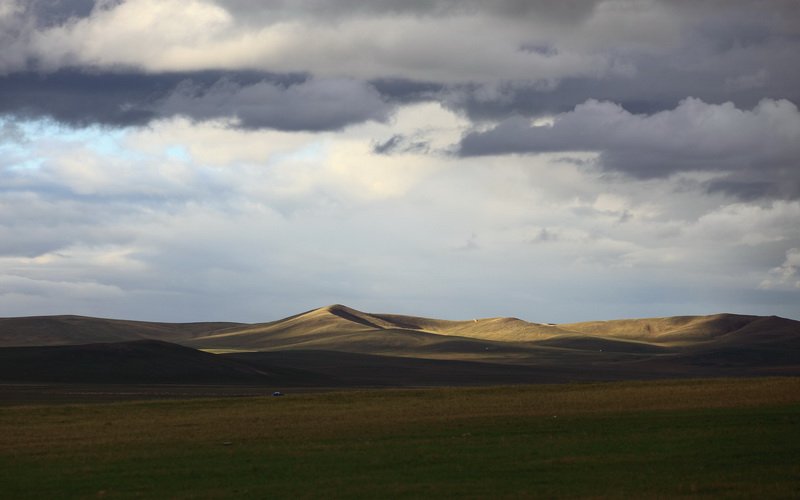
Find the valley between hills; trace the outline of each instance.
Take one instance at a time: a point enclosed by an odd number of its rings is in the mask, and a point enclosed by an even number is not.
[[[170,384],[257,387],[267,390],[443,386],[471,386],[721,377],[800,376],[800,322],[784,318],[727,314],[587,322],[557,325],[526,322],[515,318],[493,318],[452,321],[401,315],[365,313],[342,305],[332,305],[275,321],[253,324],[231,323],[159,323],[71,316],[0,318],[0,384]]]

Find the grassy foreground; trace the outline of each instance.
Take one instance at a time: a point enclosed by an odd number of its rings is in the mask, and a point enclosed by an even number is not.
[[[466,389],[397,390],[296,395],[278,397],[0,408],[0,490],[6,499],[81,498],[487,498],[800,498],[800,378],[776,378],[567,385]]]

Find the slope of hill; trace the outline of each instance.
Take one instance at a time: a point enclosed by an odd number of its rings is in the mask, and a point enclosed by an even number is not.
[[[287,351],[253,352],[224,355],[256,365],[292,368],[316,373],[319,377],[330,377],[352,386],[477,386],[625,380],[630,378],[630,370],[610,367],[599,370],[588,364],[567,364],[552,363],[537,365],[520,365],[467,361],[403,357],[316,350],[293,350]],[[681,378],[682,374],[669,372],[667,368],[639,374],[640,379]]]
[[[335,386],[333,378],[318,378],[313,374],[289,368],[272,369],[266,365],[256,366],[243,361],[207,353],[175,344],[154,340],[141,340],[129,342],[58,346],[0,348],[0,381],[35,382],[128,383],[145,383],[284,384],[290,381]]]
[[[535,357],[543,347],[587,351],[598,351],[622,353],[668,353],[674,350],[721,341],[732,342],[736,339],[747,342],[776,337],[785,340],[798,337],[800,322],[778,318],[724,314],[709,316],[694,316],[604,321],[554,325],[527,322],[514,318],[495,318],[454,321],[386,314],[369,314],[339,305],[333,305],[269,323],[237,326],[184,341],[189,346],[210,349],[230,348],[251,350],[312,349],[419,356],[439,356],[449,351],[451,355],[481,353],[492,356],[500,352]]]
[[[214,331],[239,325],[239,323],[163,323],[95,318],[71,315],[0,318],[0,347],[84,344],[98,342],[117,342],[148,339],[157,339],[172,342],[178,342],[207,334]]]
[[[711,341],[740,329],[760,319],[758,316],[749,316],[726,314],[718,314],[709,316],[678,316],[674,317],[599,321],[578,323],[561,325],[562,328],[569,331],[615,338],[662,344],[682,344]]]
[[[368,314],[340,305],[332,305],[273,322],[233,327],[186,341],[187,345],[202,348],[234,348],[254,350],[293,349],[310,349],[343,350],[351,352],[372,352],[376,349],[383,352],[387,349],[417,354],[422,350],[444,351],[443,345],[460,346],[468,352],[484,350],[488,347],[487,342],[517,343],[544,340],[573,334],[558,327],[526,322],[513,318],[495,318],[454,321],[407,316],[382,314]],[[528,350],[534,346],[527,345]]]

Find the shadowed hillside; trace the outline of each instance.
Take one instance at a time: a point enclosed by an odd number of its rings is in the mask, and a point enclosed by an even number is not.
[[[359,386],[372,381],[380,385],[457,383],[557,381],[598,380],[800,374],[800,322],[782,318],[725,314],[602,321],[555,325],[528,322],[514,318],[494,318],[454,321],[399,315],[366,313],[340,305],[332,305],[271,322],[252,324],[224,323],[155,323],[63,316],[0,319],[0,346],[52,346],[28,353],[38,361],[25,364],[25,350],[15,350],[16,362],[9,357],[0,375],[5,380],[37,379],[34,364],[50,374],[36,380],[53,379],[55,366],[72,380],[108,377],[121,379],[149,370],[153,380],[220,380],[264,376],[273,368],[287,369],[303,367],[307,372],[293,373],[302,383],[336,385],[342,382]],[[137,353],[122,354],[121,347],[81,346],[66,347],[75,344],[126,342],[151,338],[218,353],[255,352],[251,354],[221,356],[157,344],[135,344]],[[311,370],[314,361],[334,369]],[[239,363],[235,365],[206,365],[213,362]],[[145,347],[152,351],[148,356],[138,356]],[[277,365],[263,364],[269,359]]]
[[[0,318],[0,347],[48,345],[69,345],[99,342],[117,342],[148,339],[157,339],[172,342],[179,342],[200,336],[204,336],[219,329],[238,325],[238,323],[161,323],[108,319],[69,315],[8,318]]]
[[[243,361],[207,353],[186,347],[157,340],[141,340],[128,342],[62,346],[0,348],[0,380],[27,382],[135,383],[166,383],[285,384],[289,382],[302,382],[313,385],[335,385],[332,378],[319,378],[309,373],[289,368],[272,369],[264,365],[256,366]]]
[[[230,354],[224,356],[247,361],[256,366],[289,367],[315,373],[321,377],[330,377],[352,386],[474,386],[627,380],[630,374],[626,368],[597,370],[590,365],[543,364],[539,366],[519,365],[454,360],[428,359],[349,353],[316,350],[312,351],[293,350],[287,351],[257,352]],[[664,378],[668,372],[662,369],[643,374],[642,379]],[[670,378],[681,378],[681,374],[670,374]]]

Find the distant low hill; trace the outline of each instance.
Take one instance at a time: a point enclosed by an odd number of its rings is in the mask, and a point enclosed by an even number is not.
[[[82,377],[136,378],[143,369],[159,380],[233,380],[240,377],[256,380],[267,374],[293,376],[304,383],[336,385],[340,383],[418,384],[493,381],[506,383],[544,381],[611,380],[708,376],[800,375],[800,322],[783,318],[726,314],[601,321],[557,325],[527,322],[516,318],[491,318],[454,321],[399,315],[366,313],[341,305],[331,305],[275,321],[253,324],[231,323],[156,323],[69,316],[0,318],[0,345],[6,368],[0,368],[0,380],[35,378],[38,369],[44,378],[58,378],[47,366],[60,366],[60,374],[86,373]],[[96,344],[119,344],[128,349],[148,349],[148,356],[113,357],[111,349]],[[180,344],[169,349],[164,345],[135,342],[150,340]],[[14,361],[25,353],[22,347],[31,348],[29,362]],[[85,366],[64,362],[64,358],[85,360]],[[229,354],[214,355],[193,349]],[[149,368],[141,361],[149,356]],[[131,368],[125,376],[123,366]],[[287,374],[286,370],[305,370]]]
[[[205,323],[162,323],[96,318],[72,315],[59,315],[57,316],[44,316],[0,318],[0,347],[59,345],[68,345],[104,342],[118,342],[149,339],[163,340],[169,342],[179,342],[208,335],[216,331],[241,325],[240,323],[209,322]]]
[[[141,340],[137,341],[80,345],[0,348],[0,381],[38,382],[109,383],[119,384],[142,383],[195,384],[255,384],[284,385],[299,382],[303,385],[337,385],[332,377],[319,377],[310,373],[286,367],[270,368],[223,356],[219,356],[179,345],[157,340]]]

